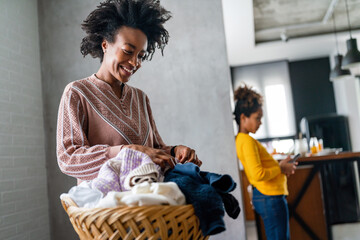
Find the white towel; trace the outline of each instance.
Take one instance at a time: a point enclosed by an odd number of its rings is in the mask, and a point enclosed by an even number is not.
[[[124,192],[109,192],[106,197],[100,200],[96,207],[114,207],[124,205],[135,206],[158,205],[182,205],[186,203],[185,196],[178,187],[176,183],[171,182],[161,183],[152,183],[145,182],[135,185],[130,191]]]

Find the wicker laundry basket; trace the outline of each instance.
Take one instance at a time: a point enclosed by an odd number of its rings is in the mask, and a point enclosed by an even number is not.
[[[204,237],[199,227],[199,221],[195,214],[192,205],[170,206],[165,206],[157,205],[151,206],[133,207],[125,206],[110,208],[97,208],[91,209],[83,208],[79,208],[71,198],[67,197],[62,199],[62,204],[69,217],[74,228],[81,240],[88,239],[109,239],[113,240],[122,239],[148,239],[161,240],[170,239],[177,240],[181,239],[185,240],[187,239],[200,240],[209,238],[208,236]]]

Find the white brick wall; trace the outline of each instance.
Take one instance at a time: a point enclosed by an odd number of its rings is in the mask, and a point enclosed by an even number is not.
[[[37,4],[37,0],[0,0],[0,137],[0,239],[13,240],[50,239],[46,172],[45,163],[43,112],[41,77]]]

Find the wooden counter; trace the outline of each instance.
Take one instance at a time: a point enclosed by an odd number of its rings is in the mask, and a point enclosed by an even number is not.
[[[323,202],[324,209],[325,223],[326,221],[327,239],[332,240],[332,235],[330,219],[329,213],[332,207],[329,204],[329,194],[326,185],[331,184],[331,183],[326,182],[328,177],[324,177],[323,174],[326,168],[331,164],[335,163],[356,162],[360,163],[360,152],[343,152],[336,154],[332,154],[320,156],[315,156],[303,157],[298,159],[299,166],[304,166],[309,165],[314,166],[310,174],[306,180],[302,188],[301,193],[297,198],[297,202],[302,202],[302,198],[304,198],[309,187],[309,183],[315,175],[320,175],[321,179],[321,190]],[[301,221],[305,220],[295,214],[296,219],[302,226],[303,228],[312,239],[323,239],[319,236],[308,228],[311,226],[311,223],[303,222],[301,223]],[[359,185],[359,179],[355,174],[354,184],[355,196],[357,202],[359,201],[358,197]],[[336,194],[332,201],[338,201]],[[289,209],[291,208],[289,205]]]
[[[320,163],[326,161],[353,161],[360,160],[360,152],[343,152],[336,154],[332,154],[320,156],[316,156],[302,157],[299,158],[298,161],[300,165],[315,163]]]
[[[325,210],[322,194],[321,179],[320,173],[318,172],[313,176],[307,187],[305,192],[302,192],[305,185],[310,176],[313,172],[314,168],[313,166],[301,166],[297,168],[296,173],[288,178],[288,188],[289,194],[287,198],[289,210],[290,222],[290,231],[291,239],[300,239],[304,240],[317,239],[328,239],[327,234],[326,218],[324,214]],[[302,194],[304,195],[300,198],[298,197]]]

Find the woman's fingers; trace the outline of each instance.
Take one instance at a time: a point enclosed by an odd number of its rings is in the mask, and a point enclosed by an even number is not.
[[[197,165],[197,166],[201,166],[202,165],[202,161],[198,159],[198,157],[194,149],[192,149],[188,147],[182,145],[178,145],[176,148],[176,157],[179,159],[180,163],[184,163],[191,162]]]
[[[194,162],[196,154],[195,155],[195,150],[192,149],[188,147],[182,145],[178,145],[176,148],[176,158],[179,159],[180,163],[193,162]]]
[[[175,158],[161,150],[139,145],[132,145],[132,147],[136,150],[138,150],[146,154],[151,158],[154,163],[158,165],[163,169],[168,166],[172,168],[174,168],[176,164]],[[175,152],[176,158],[178,158],[181,164],[182,163],[191,162],[195,164],[200,167],[202,165],[202,161],[197,157],[196,151],[188,147],[182,145],[178,145]]]
[[[140,145],[129,145],[130,148],[140,151],[148,155],[154,163],[158,165],[163,169],[168,165],[173,169],[176,163],[172,156],[166,153],[162,150],[144,146]]]
[[[172,168],[174,168],[176,163],[172,156],[168,154],[161,150],[156,150],[156,153],[153,160],[154,162],[154,160],[158,162],[157,164],[161,166],[161,168],[165,168],[167,164]]]
[[[292,160],[291,156],[289,155],[282,161],[288,162]]]
[[[167,158],[166,157],[165,162],[172,168],[176,167],[175,166],[175,160],[173,160],[173,158],[171,156]]]
[[[188,161],[189,161],[191,154],[192,149],[189,148],[185,146],[180,145],[176,147],[178,148],[178,149],[177,153],[179,153],[175,156],[180,160],[180,163],[184,163]]]
[[[190,149],[190,154],[188,155],[187,162],[195,162],[196,158],[196,154],[194,150],[192,149]]]
[[[193,162],[198,166],[200,167],[202,165],[202,161],[198,159],[195,160],[197,161]]]
[[[194,150],[194,156],[189,160],[185,162],[191,162],[200,167],[202,165],[202,161],[200,159],[199,160],[197,155]]]
[[[197,154],[195,154],[195,159],[194,157],[195,161],[194,163],[198,166],[200,167],[202,165],[202,161],[199,159],[198,158]]]

